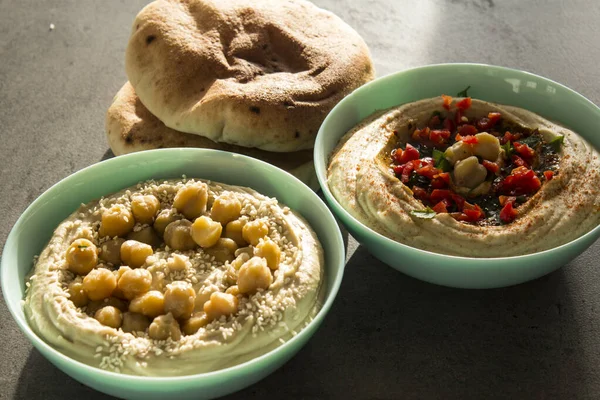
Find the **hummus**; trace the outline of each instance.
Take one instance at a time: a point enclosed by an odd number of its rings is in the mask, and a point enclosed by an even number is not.
[[[404,244],[421,249],[443,254],[472,257],[499,257],[521,255],[542,251],[568,242],[588,232],[600,223],[600,198],[598,190],[600,179],[600,164],[598,152],[582,138],[570,130],[523,109],[468,98],[468,107],[461,107],[467,99],[453,101],[447,96],[418,101],[380,112],[366,119],[344,136],[330,158],[327,177],[329,187],[337,201],[357,220],[379,233]],[[474,205],[470,206],[482,212],[485,218],[474,218],[475,224],[456,219],[461,213],[446,212],[445,204],[435,204],[445,212],[436,212],[426,206],[427,202],[417,199],[417,188],[408,184],[408,176],[399,175],[405,165],[393,165],[395,151],[409,150],[409,143],[422,132],[419,128],[427,125],[439,115],[445,123],[447,119],[457,132],[467,125],[485,126],[490,133],[476,133],[498,143],[493,156],[486,159],[485,153],[472,152],[464,155],[453,146],[442,148],[445,163],[450,161],[455,167],[445,174],[449,183],[452,195],[459,194],[471,203],[469,195],[484,196],[502,186],[501,177],[485,170],[482,163],[511,175],[520,173],[512,163],[523,159],[506,154],[517,150],[532,150],[499,129],[509,126],[524,136],[537,134],[545,148],[558,142],[555,154],[550,155],[555,162],[549,171],[535,171],[534,164],[541,168],[545,166],[537,158],[521,169],[528,171],[537,186],[518,204],[519,190],[509,192],[516,197],[499,196],[500,202],[508,200],[515,208],[508,207],[512,217],[498,220],[493,224],[484,206]],[[465,167],[468,156],[481,174],[478,178],[473,173],[465,178],[458,176],[460,162]],[[454,141],[464,140],[460,135],[448,137],[448,133],[439,137],[443,127],[437,133],[435,139]],[[502,117],[501,122],[496,128],[491,127],[492,114]],[[460,177],[467,188],[458,188]],[[432,194],[431,190],[422,192],[426,197]],[[448,206],[456,207],[452,201],[445,201]],[[440,166],[429,158],[430,165]],[[468,136],[476,143],[474,136]]]
[[[148,181],[82,206],[58,226],[49,243],[35,262],[27,284],[24,312],[31,327],[41,338],[66,355],[89,365],[127,374],[158,376],[184,375],[213,371],[238,364],[263,354],[282,344],[310,322],[322,304],[323,286],[323,252],[315,233],[299,215],[277,202],[250,189],[185,178],[160,182]],[[114,226],[115,214],[127,229],[119,231]]]

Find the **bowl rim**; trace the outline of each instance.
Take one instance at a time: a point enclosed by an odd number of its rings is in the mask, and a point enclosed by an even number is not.
[[[243,155],[220,150],[197,148],[165,148],[143,151],[117,156],[91,164],[63,178],[48,188],[26,207],[15,223],[8,234],[0,261],[0,285],[7,308],[20,329],[36,348],[40,347],[61,361],[79,368],[86,373],[116,381],[125,381],[145,383],[173,383],[177,382],[186,383],[201,379],[213,379],[222,375],[238,374],[254,366],[294,345],[305,337],[311,326],[319,327],[326,315],[330,310],[339,290],[345,270],[346,251],[340,228],[332,212],[323,200],[309,187],[293,175],[264,161]],[[333,258],[339,258],[338,273],[331,283],[325,282],[326,286],[331,284],[331,291],[326,291],[324,301],[316,315],[300,330],[288,340],[268,352],[239,364],[218,370],[187,375],[171,376],[149,376],[128,374],[106,370],[79,361],[64,354],[49,344],[36,334],[25,319],[18,318],[16,307],[22,307],[24,298],[15,305],[7,300],[8,284],[6,277],[9,266],[6,257],[6,249],[17,240],[17,232],[36,207],[48,197],[65,185],[71,184],[84,174],[96,169],[114,165],[124,164],[151,158],[155,155],[181,153],[222,153],[219,157],[232,156],[243,158],[245,162],[258,164],[267,169],[270,174],[282,174],[296,185],[310,198],[316,201],[323,214],[335,227],[334,248],[329,249]],[[333,268],[325,264],[324,268]],[[154,177],[149,179],[163,179]],[[201,177],[197,179],[207,179]]]
[[[375,79],[363,85],[344,98],[328,113],[317,134],[313,155],[317,179],[330,208],[344,220],[353,224],[352,228],[359,228],[365,231],[367,235],[384,243],[389,246],[397,246],[407,251],[411,251],[428,256],[466,262],[480,262],[485,260],[509,262],[513,260],[525,261],[559,251],[564,248],[573,246],[582,241],[586,241],[588,237],[597,235],[600,231],[600,225],[580,236],[568,242],[550,249],[527,254],[504,257],[471,257],[451,255],[416,248],[394,240],[376,231],[359,221],[340,204],[330,191],[326,178],[327,162],[331,154],[324,154],[323,142],[326,135],[325,130],[333,117],[332,116],[356,97],[360,97],[366,92],[384,85],[402,75],[416,71],[432,69],[439,69],[467,67],[472,68],[483,68],[525,76],[541,80],[561,88],[585,103],[600,114],[600,108],[587,98],[576,91],[562,84],[545,77],[526,71],[483,63],[440,63],[413,67],[390,73]],[[395,107],[408,103],[400,103],[386,109]],[[383,109],[376,109],[372,114],[385,110]]]

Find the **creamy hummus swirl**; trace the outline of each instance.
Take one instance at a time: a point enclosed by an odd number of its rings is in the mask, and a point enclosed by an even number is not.
[[[239,295],[239,310],[231,316],[214,320],[194,334],[181,336],[181,340],[153,340],[146,334],[134,334],[106,326],[86,314],[85,309],[75,307],[69,297],[67,286],[75,277],[67,268],[64,254],[72,240],[84,237],[98,244],[99,239],[97,233],[102,211],[115,203],[128,204],[133,194],[155,194],[161,201],[161,205],[171,202],[178,189],[194,180],[183,180],[156,182],[150,181],[82,206],[57,227],[49,243],[38,258],[29,280],[24,306],[24,312],[31,327],[41,338],[66,355],[90,365],[128,374],[159,376],[184,375],[212,371],[238,364],[263,354],[280,345],[309,323],[321,306],[323,290],[323,252],[315,233],[301,217],[278,202],[247,188],[208,182],[209,202],[221,193],[234,193],[242,203],[242,218],[263,218],[269,223],[269,237],[281,245],[281,265],[273,274],[273,281],[268,290],[260,291],[253,295]],[[215,291],[224,291],[226,284],[226,264],[216,261],[200,249],[185,251],[168,251],[163,244],[147,259],[144,267],[153,274],[152,290],[161,290],[172,281],[179,280],[189,282],[197,293],[196,308],[202,310],[203,302]],[[169,271],[166,258],[175,253],[189,256],[190,266],[184,271]]]
[[[403,105],[373,115],[348,132],[342,139],[330,157],[327,175],[328,186],[337,200],[353,217],[379,233],[404,244],[421,249],[443,254],[472,257],[499,257],[529,254],[552,248],[568,242],[588,232],[600,223],[600,164],[598,152],[582,138],[568,129],[523,109],[473,99],[471,107],[465,113],[466,117],[485,116],[490,112],[500,112],[507,121],[532,129],[537,128],[547,141],[559,135],[565,136],[560,152],[559,174],[544,184],[537,193],[519,208],[519,216],[510,224],[498,226],[476,226],[457,221],[448,214],[437,214],[433,219],[422,219],[410,213],[425,208],[421,201],[415,199],[411,190],[396,178],[387,161],[391,150],[399,144],[406,143],[414,127],[425,125],[434,111],[441,109],[441,99],[437,97]]]

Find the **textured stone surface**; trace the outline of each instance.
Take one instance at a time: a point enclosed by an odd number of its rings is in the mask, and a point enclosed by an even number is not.
[[[600,243],[557,272],[533,282],[506,289],[474,291],[448,289],[413,280],[381,264],[351,239],[345,277],[338,298],[322,327],[305,348],[285,366],[261,382],[228,398],[232,399],[269,398],[395,399],[400,398],[597,398],[600,392],[600,273],[599,269]],[[8,232],[27,205],[55,182],[109,155],[103,132],[104,114],[113,96],[125,81],[124,54],[131,23],[145,1],[95,1],[57,0],[50,2],[0,0],[0,246],[4,245]],[[561,82],[600,105],[600,24],[600,11],[595,0],[558,1],[480,0],[314,0],[317,4],[336,13],[361,33],[371,49],[379,76],[409,67],[426,64],[463,61],[489,63],[527,70]],[[30,346],[11,318],[4,302],[0,302],[0,399],[109,398],[78,383],[59,371]]]

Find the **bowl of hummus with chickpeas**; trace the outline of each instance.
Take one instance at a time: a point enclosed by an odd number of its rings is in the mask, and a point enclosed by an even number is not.
[[[312,190],[282,170],[248,157],[212,150],[190,149],[165,149],[128,155],[96,164],[63,180],[40,196],[26,211],[10,233],[2,260],[2,286],[10,309],[21,329],[47,358],[72,377],[107,394],[129,398],[161,398],[166,393],[196,397],[200,388],[205,399],[236,391],[264,377],[293,356],[313,334],[328,311],[339,286],[343,270],[344,252],[340,231],[331,213]]]

